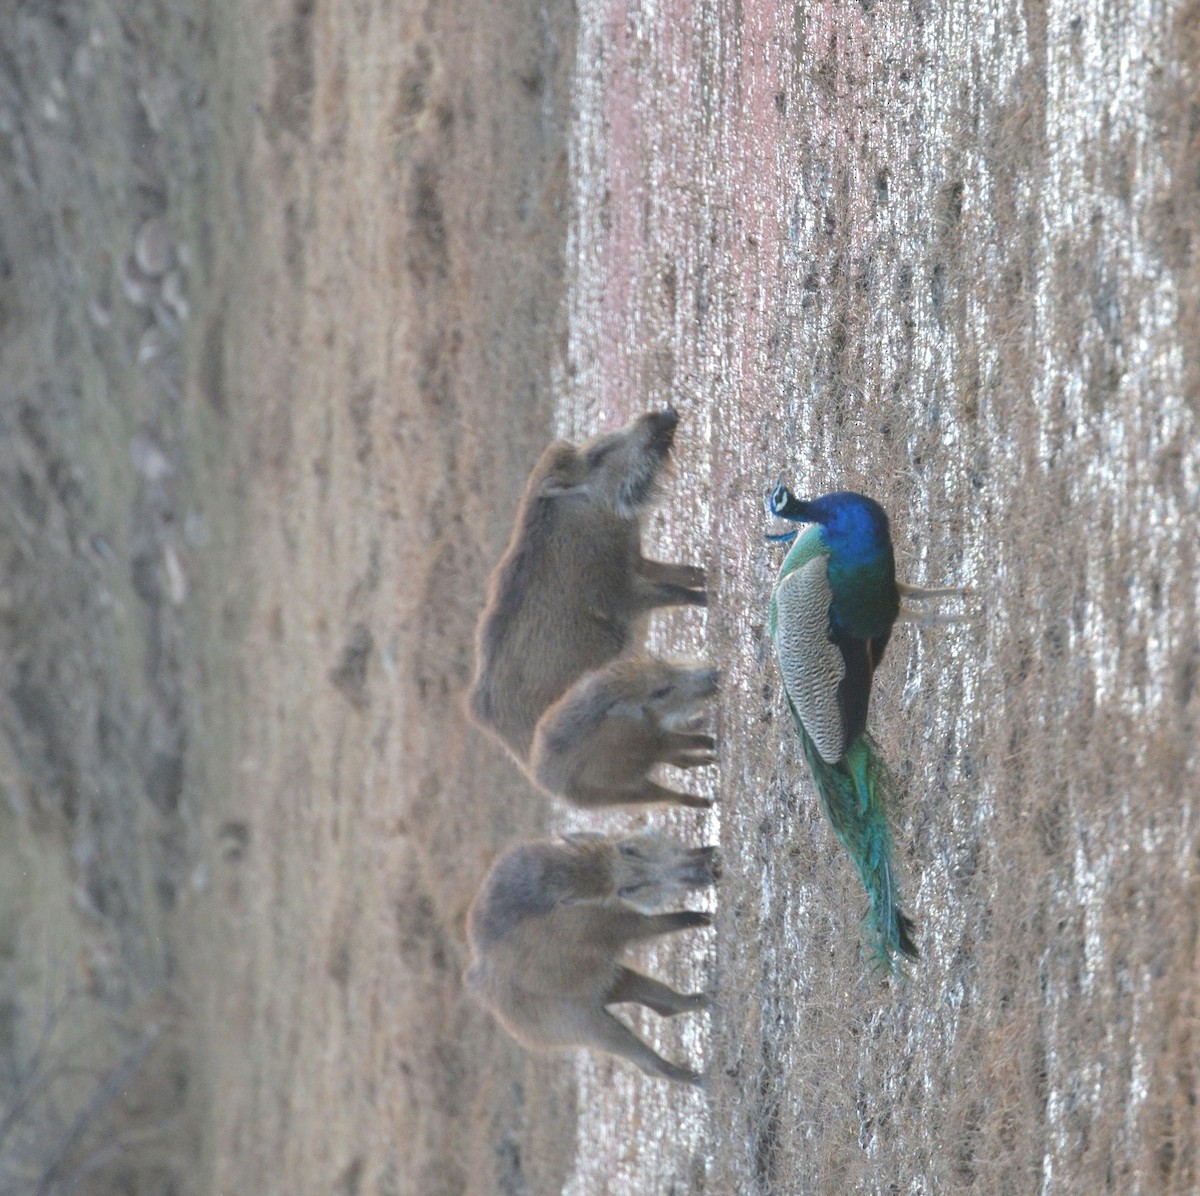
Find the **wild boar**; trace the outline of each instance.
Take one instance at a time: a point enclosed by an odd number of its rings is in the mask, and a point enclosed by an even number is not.
[[[715,739],[694,729],[699,707],[717,690],[719,670],[639,655],[620,658],[582,677],[545,712],[535,730],[529,768],[537,784],[579,806],[592,807],[626,803],[669,802],[699,808],[711,806],[711,799],[673,790],[650,779],[649,772],[663,762],[688,769],[715,761]]]
[[[490,579],[488,599],[476,629],[476,672],[467,698],[471,718],[497,736],[523,765],[527,761],[537,719],[580,675],[610,661],[640,641],[648,611],[659,606],[706,603],[703,569],[645,559],[641,550],[641,519],[654,502],[673,442],[678,416],[672,409],[642,415],[624,427],[578,446],[560,439],[547,448],[530,474],[508,547]]]
[[[691,1084],[700,1083],[700,1073],[662,1058],[606,1008],[624,1002],[639,1003],[666,1017],[704,1008],[710,1003],[707,993],[684,994],[620,962],[628,945],[681,930],[709,926],[710,915],[702,911],[648,913],[678,894],[713,883],[715,848],[688,848],[664,836],[648,833],[616,840],[593,834],[564,835],[563,841],[522,843],[500,856],[486,876],[467,916],[473,958],[465,977],[468,989],[520,1043],[532,1049],[589,1047],[627,1058],[649,1075]]]

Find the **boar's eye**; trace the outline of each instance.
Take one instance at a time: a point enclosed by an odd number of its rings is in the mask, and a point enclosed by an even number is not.
[[[587,455],[587,461],[590,466],[599,466],[605,458],[616,446],[616,441],[610,439],[606,439],[595,444],[589,451]]]
[[[672,687],[669,683],[661,686],[652,691],[651,696],[652,700],[662,700],[669,696],[672,691]]]
[[[618,850],[620,854],[629,858],[638,859],[643,858],[643,854],[638,844],[633,842],[623,841],[618,844]]]

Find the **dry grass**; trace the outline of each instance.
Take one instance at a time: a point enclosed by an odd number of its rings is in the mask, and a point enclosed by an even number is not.
[[[0,1135],[0,1190],[18,1196],[65,1196],[70,1193],[120,1191],[143,1193],[169,1190],[177,1184],[194,1144],[185,1105],[191,1064],[180,1039],[178,1014],[164,1001],[149,1002],[122,1016],[84,991],[66,991],[44,1012],[40,1026],[25,1027],[28,993],[15,984],[2,998],[18,1040],[7,1044]]]
[[[1138,274],[1127,228],[1160,202],[1130,178],[1141,143],[1116,131],[1082,151],[1090,218],[1057,230],[1052,193],[1077,166],[1048,148],[1045,50],[1034,36],[1004,98],[979,85],[961,121],[928,118],[947,140],[899,165],[851,140],[809,145],[800,120],[795,157],[826,162],[826,178],[803,182],[799,207],[823,207],[829,229],[781,279],[769,305],[761,369],[786,399],[763,417],[804,491],[846,486],[875,494],[894,514],[904,575],[972,583],[977,620],[965,627],[899,634],[880,678],[873,719],[908,789],[899,835],[924,956],[906,982],[883,988],[864,975],[857,950],[861,895],[810,801],[804,770],[791,764],[773,687],[766,704],[749,676],[730,700],[750,717],[726,720],[726,759],[764,785],[725,833],[734,875],[721,891],[722,985],[736,991],[734,1024],[760,1026],[763,1063],[747,1070],[745,1036],[718,1039],[717,1121],[736,1109],[742,1146],[717,1163],[715,1190],[749,1182],[756,1190],[1189,1191],[1195,1181],[1193,995],[1196,973],[1195,559],[1179,519],[1195,519],[1194,456],[1153,414],[1161,406],[1187,427],[1195,412],[1187,364],[1182,385],[1137,349],[1140,336],[1167,350],[1188,334],[1185,316],[1157,326],[1136,305],[1162,301],[1154,279]],[[1198,282],[1189,253],[1197,180],[1181,178],[1186,66],[1181,52],[1165,142],[1152,141],[1146,171],[1168,180],[1172,285],[1193,296]],[[719,654],[743,653],[763,582],[746,549],[725,568],[716,637]],[[718,454],[734,471],[719,488],[767,484],[770,462],[755,475],[718,436]],[[760,876],[774,899],[770,921],[751,918]],[[725,519],[724,544],[753,533],[739,515]],[[782,828],[797,846],[781,859],[776,845]]]

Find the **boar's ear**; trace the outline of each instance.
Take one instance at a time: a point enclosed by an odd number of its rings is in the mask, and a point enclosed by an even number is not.
[[[540,496],[550,498],[567,496],[581,489],[585,483],[573,480],[564,473],[552,473],[542,480],[539,490]]]

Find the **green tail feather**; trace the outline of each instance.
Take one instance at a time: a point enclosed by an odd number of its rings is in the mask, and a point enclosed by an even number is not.
[[[822,760],[793,709],[792,715],[826,815],[836,835],[852,859],[869,898],[869,910],[865,920],[871,927],[877,963],[895,973],[898,953],[915,959],[919,953],[912,937],[914,924],[900,909],[893,855],[893,842],[886,811],[894,796],[895,784],[891,773],[868,734],[857,735],[842,760],[833,766]]]

